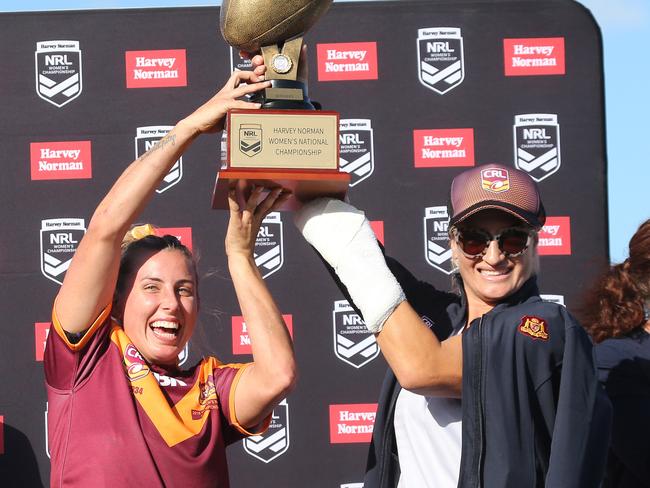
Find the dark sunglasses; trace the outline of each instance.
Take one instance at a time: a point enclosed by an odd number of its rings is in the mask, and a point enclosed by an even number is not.
[[[491,241],[496,240],[500,250],[507,258],[518,257],[526,251],[530,244],[534,231],[515,227],[503,229],[499,234],[493,236],[484,230],[478,229],[457,229],[454,233],[454,237],[466,257],[471,258],[477,258],[486,254]]]

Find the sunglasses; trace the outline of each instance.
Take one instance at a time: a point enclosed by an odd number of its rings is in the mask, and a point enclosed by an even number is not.
[[[494,236],[484,230],[478,229],[457,229],[454,233],[454,237],[459,246],[466,257],[474,259],[485,255],[492,240],[496,240],[500,251],[508,258],[518,257],[526,251],[530,244],[534,231],[517,227],[504,229],[498,234]]]

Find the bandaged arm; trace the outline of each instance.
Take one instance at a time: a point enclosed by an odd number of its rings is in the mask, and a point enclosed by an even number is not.
[[[418,393],[440,396],[460,396],[462,369],[462,355],[460,337],[451,338],[441,343],[423,322],[406,300],[403,290],[389,269],[371,227],[363,212],[340,200],[321,198],[308,203],[295,214],[296,225],[305,238],[334,270],[362,315],[368,329],[377,335],[377,341],[383,353],[402,386]]]

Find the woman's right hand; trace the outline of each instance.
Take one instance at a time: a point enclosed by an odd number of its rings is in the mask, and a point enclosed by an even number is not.
[[[233,109],[253,109],[260,108],[260,104],[244,101],[242,97],[269,87],[270,83],[263,81],[263,77],[254,72],[244,71],[235,71],[220,91],[191,114],[178,123],[190,126],[195,135],[216,132],[223,130],[225,117],[228,110]]]

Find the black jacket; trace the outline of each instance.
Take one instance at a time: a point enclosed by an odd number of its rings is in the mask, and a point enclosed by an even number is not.
[[[511,488],[554,487],[590,488],[599,486],[603,476],[611,421],[611,405],[598,383],[591,342],[585,331],[563,306],[540,300],[534,276],[517,292],[479,319],[463,334],[462,447],[459,487]],[[393,425],[395,403],[401,387],[389,369],[381,391],[364,484],[366,488],[394,488],[399,480],[399,461]],[[417,280],[396,261],[386,258],[389,266],[402,286],[409,302],[441,340],[464,326],[467,311],[464,297],[435,290],[431,285]],[[339,285],[346,295],[345,286]]]

